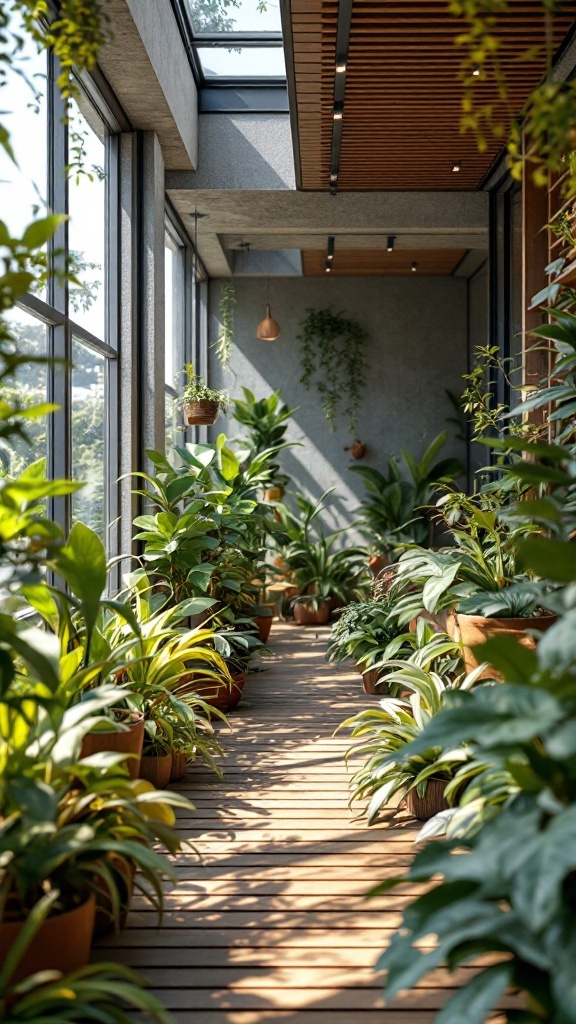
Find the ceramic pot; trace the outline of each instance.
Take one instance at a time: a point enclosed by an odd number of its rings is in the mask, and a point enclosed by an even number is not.
[[[119,922],[120,930],[124,928],[131,903],[134,889],[135,866],[133,862],[126,861],[114,853],[109,853],[107,857],[115,871],[120,899]],[[113,932],[115,928],[112,899],[109,886],[102,877],[97,876],[94,881],[96,892],[96,911],[94,929],[94,939],[98,939]]]
[[[273,616],[271,615],[259,615],[252,617],[258,629],[258,635],[261,643],[266,644],[270,634],[272,626]]]
[[[266,489],[264,497],[267,503],[279,502],[283,499],[285,492],[284,487],[280,486],[273,486]]]
[[[424,797],[420,797],[417,792],[416,788],[410,790],[406,797],[406,808],[413,816],[420,820],[427,820],[433,817],[441,811],[447,810],[449,806],[445,798],[444,792],[447,781],[433,778],[428,779],[426,790]]]
[[[462,643],[465,668],[467,673],[472,671],[482,663],[481,651],[472,649],[483,644],[490,638],[497,636],[511,636],[527,648],[532,649],[536,648],[536,640],[526,630],[547,631],[556,621],[556,616],[549,614],[535,617],[513,618],[501,618],[477,616],[456,613],[448,618],[446,625],[447,632],[454,639]],[[480,678],[502,678],[493,667],[489,666],[482,672]]]
[[[92,892],[81,904],[66,912],[46,918],[37,930],[9,980],[14,983],[39,971],[54,970],[67,974],[86,965],[89,961],[94,928],[96,903],[94,894]],[[24,921],[1,921],[0,926],[0,963],[4,963],[7,953],[13,945],[23,926]]]
[[[187,759],[185,753],[174,751],[172,753],[172,762],[170,778],[170,782],[180,781],[186,775],[187,767]]]
[[[184,421],[186,425],[203,425],[208,426],[214,424],[218,415],[219,407],[217,402],[205,399],[201,399],[190,403],[183,403],[183,409]]]
[[[322,625],[328,623],[330,612],[330,606],[328,601],[319,601],[317,609],[314,608],[311,602],[299,601],[294,604],[293,609],[295,622],[300,625]]]
[[[165,789],[170,781],[172,765],[172,752],[165,755],[156,756],[152,755],[148,756],[146,755],[141,758],[140,769],[140,778],[144,779],[150,782],[158,789]]]
[[[103,751],[112,751],[118,753],[133,755],[125,763],[131,779],[138,778],[144,735],[144,718],[142,714],[136,711],[127,713],[119,709],[112,709],[122,723],[128,726],[127,731],[93,732],[86,734],[82,742],[80,755],[81,759]],[[128,719],[122,716],[128,715]]]

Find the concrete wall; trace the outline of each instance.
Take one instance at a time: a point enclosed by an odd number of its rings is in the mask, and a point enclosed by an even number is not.
[[[281,325],[282,335],[277,343],[262,343],[255,338],[256,326],[264,316],[268,285],[266,279],[236,279],[235,348],[231,372],[225,374],[211,354],[210,383],[240,396],[243,383],[261,397],[280,387],[284,401],[300,407],[291,426],[291,438],[301,440],[304,446],[285,453],[283,463],[296,488],[315,498],[326,488],[335,487],[337,499],[328,521],[330,526],[349,523],[363,488],[358,476],[347,471],[352,462],[343,448],[351,439],[345,424],[339,424],[335,434],[330,433],[315,390],[305,392],[300,384],[299,326],[308,307],[323,308],[330,306],[360,323],[368,331],[369,384],[359,417],[358,435],[369,447],[363,464],[385,469],[387,455],[398,453],[402,444],[419,456],[435,435],[445,428],[450,408],[443,389],[461,391],[461,376],[467,366],[467,282],[459,278],[316,278],[269,281],[271,312]],[[209,324],[210,342],[216,338],[222,281],[212,281]],[[464,445],[452,438],[443,453],[465,457]],[[239,429],[220,419],[215,430],[235,435]]]

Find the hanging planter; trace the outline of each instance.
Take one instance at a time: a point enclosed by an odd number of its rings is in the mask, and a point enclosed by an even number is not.
[[[220,411],[227,412],[229,398],[226,392],[209,388],[203,378],[195,374],[191,364],[187,364],[185,369],[186,381],[182,394],[184,422],[186,425],[207,426],[213,425]]]
[[[366,444],[357,439],[350,445],[344,446],[343,450],[349,452],[351,457],[357,460],[361,459],[365,456],[366,450]]]

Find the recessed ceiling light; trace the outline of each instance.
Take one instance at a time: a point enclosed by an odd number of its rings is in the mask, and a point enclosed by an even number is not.
[[[417,270],[417,262],[415,261],[412,262],[411,270],[412,272],[416,272]]]
[[[480,69],[479,67],[475,67],[473,70],[473,76],[478,77],[480,76]]]
[[[452,167],[452,173],[456,173],[460,172],[461,168],[461,164],[459,162],[455,162]]]

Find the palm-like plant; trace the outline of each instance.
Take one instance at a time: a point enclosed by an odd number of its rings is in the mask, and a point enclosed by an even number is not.
[[[435,438],[420,460],[416,460],[406,449],[401,448],[405,466],[404,473],[397,459],[390,457],[386,474],[367,466],[354,466],[349,469],[362,477],[367,493],[358,510],[360,527],[374,550],[383,555],[391,553],[406,544],[415,544],[427,545],[430,541],[431,525],[427,510],[441,486],[451,484],[463,471],[462,463],[458,459],[450,458],[434,463],[437,454],[446,442],[447,434],[443,432]]]
[[[351,780],[351,801],[369,800],[362,812],[371,824],[379,820],[382,810],[395,798],[403,798],[414,788],[421,798],[425,794],[429,778],[436,778],[449,782],[469,755],[464,747],[453,748],[437,744],[413,754],[405,751],[409,744],[419,736],[430,721],[443,707],[447,692],[458,689],[467,690],[473,686],[479,676],[479,670],[466,676],[461,675],[448,681],[436,672],[411,663],[396,668],[384,675],[380,681],[400,691],[413,691],[409,697],[386,697],[379,702],[379,707],[370,708],[344,722],[340,728],[352,729],[352,738],[359,741],[347,752],[347,758],[365,756],[366,760]]]

